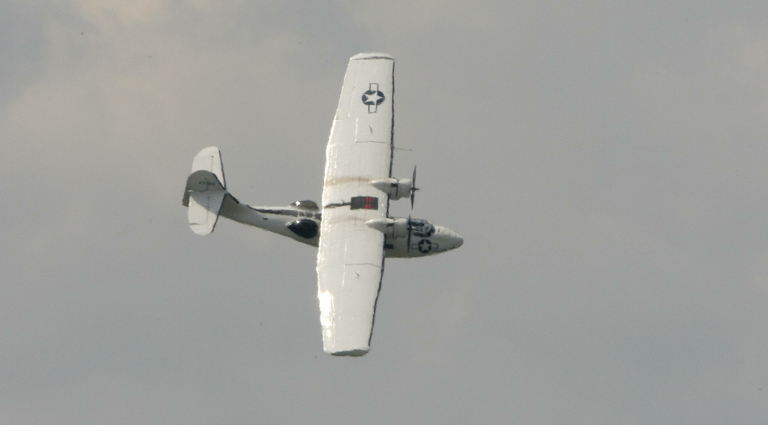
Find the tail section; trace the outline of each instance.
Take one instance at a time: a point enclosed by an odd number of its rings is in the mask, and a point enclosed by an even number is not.
[[[321,211],[313,201],[298,201],[288,206],[280,207],[253,207],[241,203],[227,191],[219,148],[209,147],[200,151],[193,160],[192,171],[187,180],[182,204],[188,208],[188,220],[190,228],[194,233],[203,236],[212,233],[219,218],[223,217],[243,224],[256,227],[285,236],[297,241],[317,247],[319,239],[319,222],[321,218]]]
[[[206,235],[213,232],[221,210],[222,204],[227,193],[220,152],[217,147],[209,147],[202,150],[195,156],[192,166],[192,172],[188,178],[182,204],[188,207],[188,219],[191,230],[198,235]]]

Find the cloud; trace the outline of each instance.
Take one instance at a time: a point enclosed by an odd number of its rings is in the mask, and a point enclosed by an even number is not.
[[[684,4],[611,4],[396,2],[385,7],[373,3],[85,2],[40,4],[13,2],[0,4],[0,44],[8,59],[0,64],[0,195],[3,199],[1,335],[0,416],[15,422],[365,423],[369,422],[606,423],[764,422],[767,388],[761,330],[765,328],[765,166],[767,40],[763,3],[690,7]],[[393,214],[426,218],[460,232],[467,241],[461,249],[432,259],[388,261],[371,353],[357,362],[323,356],[316,294],[315,249],[222,220],[211,237],[196,237],[187,228],[180,193],[194,153],[213,144],[221,147],[229,188],[244,202],[269,205],[320,197],[326,144],[347,58],[360,51],[386,51],[397,58],[396,147],[395,174],[406,176],[417,163],[421,188],[413,212],[405,202],[393,205]]]

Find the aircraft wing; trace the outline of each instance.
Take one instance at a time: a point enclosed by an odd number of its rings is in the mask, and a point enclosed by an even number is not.
[[[369,350],[376,304],[384,268],[384,233],[364,225],[367,220],[386,218],[388,214],[388,195],[372,186],[370,180],[390,178],[392,155],[394,75],[394,58],[385,54],[360,54],[351,58],[345,75],[340,99],[327,148],[323,198],[323,209],[317,266],[319,298],[324,351],[336,355],[363,355]]]

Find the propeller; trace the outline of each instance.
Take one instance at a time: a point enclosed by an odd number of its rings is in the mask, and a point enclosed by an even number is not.
[[[411,215],[409,214],[407,225],[407,253],[410,254],[411,246],[411,236],[412,228]]]
[[[411,208],[413,209],[414,206],[415,192],[416,191],[420,189],[415,186],[416,174],[416,166],[414,166],[414,170],[413,173],[411,186],[410,190],[410,194]],[[409,217],[409,230],[410,230],[410,215]],[[410,235],[410,231],[409,231],[409,235]]]

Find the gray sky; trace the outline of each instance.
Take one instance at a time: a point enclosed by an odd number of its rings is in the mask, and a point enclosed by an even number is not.
[[[3,204],[0,233],[0,423],[768,423],[768,160],[768,4],[764,2],[361,2],[24,2],[0,2],[0,198]],[[279,206],[300,199],[320,200],[326,145],[348,57],[363,51],[385,51],[396,57],[396,145],[395,174],[406,177],[417,163],[420,191],[413,214],[462,233],[466,244],[455,252],[422,260],[388,260],[370,354],[359,359],[329,357],[322,352],[315,270],[316,249],[223,219],[212,236],[198,237],[188,229],[181,197],[194,153],[213,144],[222,150],[229,190],[244,203]],[[407,216],[408,204],[395,203],[393,214]]]

